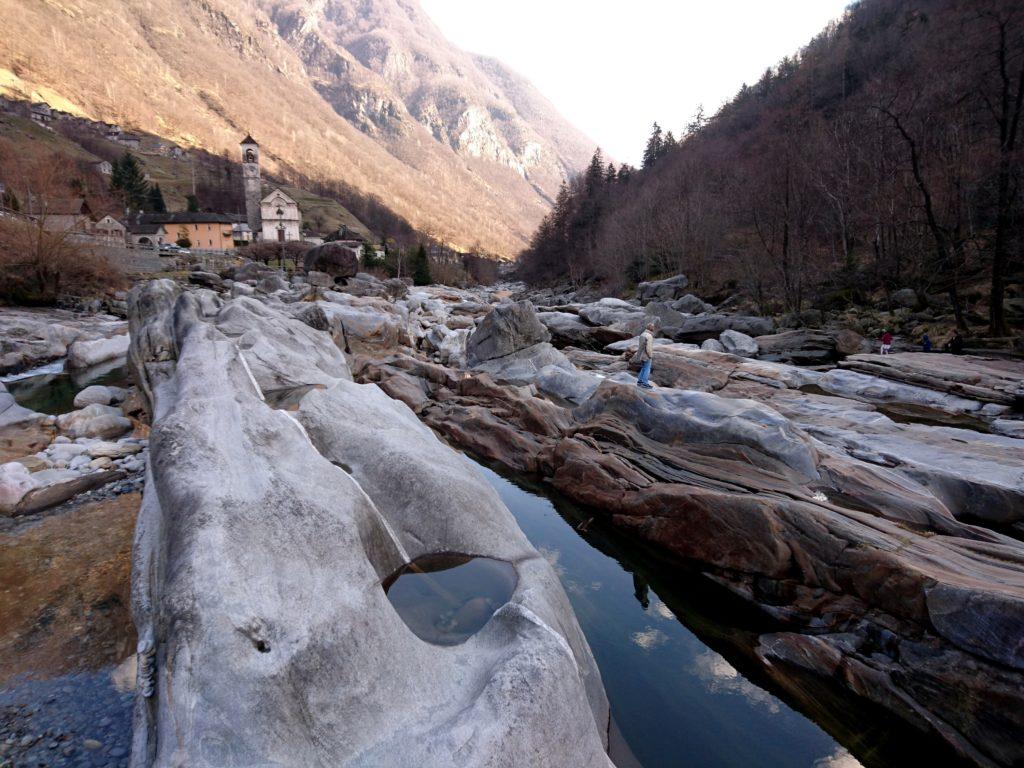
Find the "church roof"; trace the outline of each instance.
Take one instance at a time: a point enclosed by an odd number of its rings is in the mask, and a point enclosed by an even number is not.
[[[280,195],[286,204],[293,204],[297,205],[296,201],[291,198],[279,188],[274,188],[260,203],[269,203],[275,195]]]
[[[244,139],[240,143],[240,145],[245,145],[249,144],[259,146],[257,142],[251,137],[251,134],[247,134]]]

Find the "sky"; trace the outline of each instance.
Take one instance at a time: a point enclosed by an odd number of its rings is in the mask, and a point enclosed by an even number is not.
[[[734,95],[743,83],[754,84],[768,66],[797,51],[832,20],[841,16],[849,0],[421,0],[421,4],[448,39],[464,49],[498,58],[528,78],[573,123],[615,160],[638,164],[653,121],[678,135],[701,104],[708,116]]]

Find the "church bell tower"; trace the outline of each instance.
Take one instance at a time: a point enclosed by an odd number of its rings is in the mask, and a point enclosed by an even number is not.
[[[247,219],[248,224],[252,233],[253,241],[260,240],[262,233],[261,208],[262,195],[259,162],[259,147],[257,142],[248,134],[240,144],[242,159],[243,180]]]

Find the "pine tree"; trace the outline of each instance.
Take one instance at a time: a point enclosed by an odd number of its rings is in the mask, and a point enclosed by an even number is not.
[[[381,266],[381,260],[378,259],[377,254],[377,248],[368,242],[365,242],[362,247],[362,265],[364,269],[373,269]]]
[[[413,268],[413,279],[414,285],[419,286],[429,285],[432,281],[430,271],[429,261],[426,249],[421,243],[414,257]]]
[[[618,181],[621,183],[629,182],[634,169],[624,162],[620,167],[618,173]]]
[[[617,180],[617,172],[613,163],[609,162],[606,168],[605,175],[605,184],[607,185],[614,184]]]
[[[113,164],[111,179],[111,191],[118,197],[126,208],[140,210],[146,207],[149,197],[149,185],[136,158],[127,150],[122,157]]]
[[[597,148],[584,174],[584,187],[588,197],[593,197],[598,193],[603,185],[604,179],[604,164],[601,149]]]
[[[165,213],[167,209],[159,184],[155,184],[150,187],[148,198],[148,210],[157,213]]]
[[[659,159],[667,154],[677,146],[677,142],[671,130],[666,135],[660,149]]]
[[[661,157],[663,143],[662,130],[656,121],[655,122],[644,152],[642,166],[645,170],[649,168]]]
[[[193,194],[186,195],[187,209],[188,212],[199,212],[199,205],[197,197]]]

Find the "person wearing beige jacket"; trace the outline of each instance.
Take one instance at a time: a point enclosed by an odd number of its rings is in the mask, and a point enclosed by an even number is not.
[[[653,332],[655,328],[654,323],[649,323],[639,337],[639,343],[637,353],[637,357],[641,363],[641,367],[637,382],[637,386],[647,389],[653,388],[649,381],[653,356]]]

